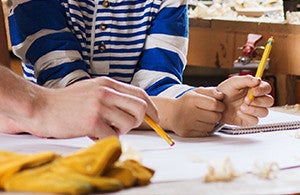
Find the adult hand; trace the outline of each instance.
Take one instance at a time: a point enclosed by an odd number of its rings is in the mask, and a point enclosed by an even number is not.
[[[235,76],[228,79],[221,83],[217,86],[217,90],[225,94],[223,101],[225,103],[226,107],[221,121],[224,123],[244,126],[249,125],[254,125],[258,123],[258,117],[263,117],[267,116],[268,112],[267,108],[272,106],[274,104],[274,100],[272,96],[267,94],[271,93],[271,88],[270,84],[262,80],[249,75],[244,76]],[[251,101],[248,97],[250,87],[253,88],[254,101]]]
[[[121,83],[107,77],[97,77],[99,78],[83,80],[61,89],[48,89],[37,86],[35,90],[35,98],[33,102],[33,108],[26,117],[20,117],[10,122],[10,126],[17,132],[24,131],[42,137],[68,138],[82,136],[88,136],[96,138],[103,138],[112,135],[117,135],[126,133],[130,130],[137,127],[143,122],[145,114],[147,114],[158,123],[158,116],[156,108],[144,90],[128,84]],[[2,118],[0,116],[0,123]]]
[[[210,134],[214,127],[216,123],[220,120],[225,107],[221,101],[223,97],[222,93],[217,92],[215,88],[208,88],[200,87],[185,93],[183,96],[176,99],[167,99],[158,98],[154,100],[158,107],[162,126],[166,129],[172,130],[178,135],[183,137],[187,137],[206,136]]]

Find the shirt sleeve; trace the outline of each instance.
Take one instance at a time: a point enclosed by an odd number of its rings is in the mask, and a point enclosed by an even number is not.
[[[164,0],[162,3],[158,13],[153,20],[146,39],[144,50],[139,62],[138,67],[132,80],[132,84],[144,88],[149,95],[167,97],[178,97],[194,87],[182,84],[182,75],[185,67],[188,43],[188,25],[187,4],[187,0],[181,0],[177,1],[171,0]]]
[[[83,78],[90,77],[87,71],[87,65],[82,58],[81,51],[81,47],[79,42],[69,29],[65,17],[65,13],[62,7],[57,0],[15,0],[9,18],[9,26],[13,52],[17,56],[26,64],[34,67],[34,75],[39,85],[43,85],[49,87],[63,87],[75,81]]]

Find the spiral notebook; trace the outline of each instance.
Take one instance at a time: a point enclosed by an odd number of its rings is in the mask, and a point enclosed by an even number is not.
[[[269,112],[268,116],[264,118],[260,118],[258,124],[254,126],[243,126],[227,125],[227,124],[222,127],[219,131],[220,132],[228,134],[243,134],[256,133],[265,132],[278,131],[291,130],[295,130],[299,129],[300,131],[300,115],[296,115],[290,114],[285,113],[272,110],[269,110]]]

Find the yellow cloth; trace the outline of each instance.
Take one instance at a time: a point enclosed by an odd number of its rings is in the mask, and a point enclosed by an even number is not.
[[[117,161],[121,154],[121,144],[117,137],[108,137],[108,138],[98,141],[93,145],[87,148],[78,151],[70,155],[63,157],[52,152],[41,153],[30,155],[19,154],[2,151],[0,151],[0,187],[6,191],[31,192],[50,193],[73,194],[86,194],[94,192],[110,192],[119,190],[137,185],[144,185],[149,183],[154,171],[133,160],[129,160],[122,162]]]

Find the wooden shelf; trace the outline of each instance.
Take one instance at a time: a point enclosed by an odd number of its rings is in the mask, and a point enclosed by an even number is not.
[[[291,104],[296,104],[296,84],[297,79],[300,75],[300,25],[273,23],[244,22],[240,21],[213,20],[195,19],[190,19],[189,36],[189,46],[187,60],[188,66],[209,67],[219,69],[233,69],[233,63],[241,55],[241,51],[237,50],[237,48],[243,46],[246,42],[248,33],[263,34],[263,39],[256,44],[264,46],[271,35],[275,39],[270,56],[270,62],[269,69],[264,73],[270,74],[275,76],[277,81],[277,89],[280,89],[280,93],[278,93],[277,100],[278,105]]]
[[[265,45],[269,36],[274,36],[275,41],[270,56],[271,61],[270,64],[270,72],[286,74],[300,75],[300,44],[300,25],[296,25],[272,23],[264,23],[246,22],[234,21],[212,20],[190,19],[189,49],[188,56],[188,64],[195,66],[206,66],[218,68],[233,68],[233,62],[240,56],[241,52],[237,50],[237,48],[244,45],[249,33],[254,33],[263,35],[263,39],[256,45]]]

